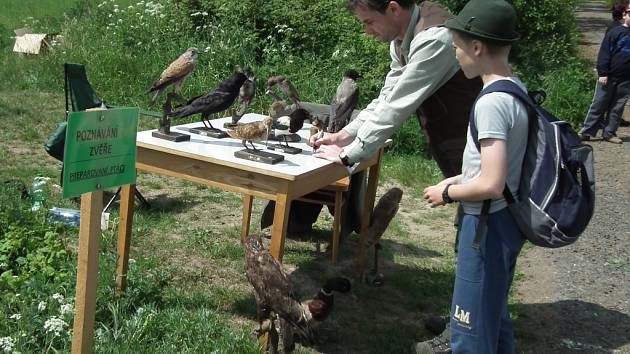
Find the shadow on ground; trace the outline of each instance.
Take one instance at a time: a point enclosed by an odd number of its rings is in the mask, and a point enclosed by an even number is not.
[[[616,349],[630,343],[630,317],[624,313],[609,309],[597,304],[576,300],[564,300],[552,303],[528,304],[514,305],[520,317],[514,321],[516,329],[517,353],[537,354],[546,353],[568,354],[573,353],[614,353]],[[552,337],[546,329],[551,327],[555,327],[556,336]],[[530,329],[526,331],[518,330],[528,328]],[[526,336],[522,335],[527,332]]]

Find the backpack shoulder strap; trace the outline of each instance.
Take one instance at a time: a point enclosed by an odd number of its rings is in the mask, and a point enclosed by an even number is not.
[[[478,132],[474,116],[474,107],[477,101],[484,95],[494,92],[505,92],[515,97],[525,104],[529,110],[536,110],[536,105],[527,92],[523,91],[517,84],[510,80],[502,79],[491,84],[480,92],[470,112],[469,120],[469,124],[472,138],[478,150],[480,151],[480,144],[478,138]]]

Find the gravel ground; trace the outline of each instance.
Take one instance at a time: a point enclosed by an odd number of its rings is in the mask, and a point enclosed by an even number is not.
[[[627,248],[630,237],[630,170],[630,127],[621,127],[617,133],[624,141],[622,146],[599,140],[592,141],[596,164],[596,212],[588,228],[577,243],[568,247],[558,249],[530,248],[519,260],[519,271],[525,274],[525,280],[518,283],[515,289],[518,301],[522,306],[519,312],[520,316],[516,321],[517,353],[630,353],[630,253]],[[594,60],[611,15],[604,1],[587,1],[575,11],[582,34],[580,41],[582,54]],[[626,107],[625,120],[630,122],[630,107]]]

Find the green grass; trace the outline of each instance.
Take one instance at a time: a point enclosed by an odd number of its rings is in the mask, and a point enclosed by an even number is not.
[[[0,15],[0,33],[6,34],[0,42],[0,74],[5,83],[0,92],[0,180],[16,179],[28,186],[36,174],[48,175],[57,184],[62,164],[46,155],[41,146],[50,132],[64,119],[63,61],[86,63],[88,76],[98,93],[112,104],[148,107],[148,97],[142,93],[170,61],[192,44],[203,50],[199,66],[183,88],[186,96],[207,91],[228,74],[233,64],[252,65],[262,83],[270,74],[287,73],[299,88],[305,100],[328,103],[342,71],[350,64],[365,72],[361,87],[363,104],[376,95],[387,67],[387,47],[362,36],[357,22],[328,1],[304,2],[299,9],[331,18],[286,16],[286,4],[270,0],[252,8],[250,1],[234,2],[216,0],[217,24],[208,17],[191,16],[189,6],[203,6],[211,2],[156,1],[168,7],[163,17],[146,15],[143,20],[137,19],[138,1],[7,0]],[[102,234],[96,324],[95,351],[101,353],[137,352],[142,353],[256,353],[256,340],[248,334],[257,327],[253,292],[244,275],[243,250],[240,245],[241,195],[143,172],[138,174],[138,188],[149,199],[152,209],[135,208],[127,293],[121,299],[114,296],[118,211],[115,205],[110,211],[113,228]],[[448,313],[454,274],[452,207],[428,210],[421,198],[423,188],[441,179],[435,162],[429,160],[416,120],[412,117],[396,137],[397,142],[385,156],[380,178],[379,195],[391,185],[401,185],[406,193],[399,213],[383,237],[379,271],[385,275],[385,286],[378,288],[354,282],[351,294],[335,297],[335,311],[321,329],[322,343],[312,348],[298,348],[297,353],[346,352],[369,353],[406,353],[412,342],[429,338],[420,320],[428,315]],[[70,254],[64,263],[53,257],[33,259],[33,267],[19,274],[19,283],[6,271],[9,266],[0,264],[0,312],[7,315],[0,319],[0,336],[15,338],[17,352],[70,351],[72,315],[60,312],[62,303],[52,298],[55,293],[63,294],[65,302],[73,302],[76,261],[77,229],[49,226],[43,213],[32,219],[27,199],[9,211],[7,198],[20,199],[0,194],[0,246],[4,246],[6,225],[24,219],[32,230],[56,231],[46,237],[33,237],[23,254],[51,251]],[[328,276],[354,276],[357,235],[341,240],[339,265],[330,265],[331,215],[324,209],[312,233],[286,240],[284,263],[292,270],[299,297],[310,298]],[[67,44],[43,56],[22,56],[12,53],[11,29],[26,24],[41,32],[62,31]],[[263,33],[254,30],[241,14],[265,10],[276,9],[265,19],[252,14],[256,23],[284,21],[303,31]],[[553,70],[542,79],[556,91],[578,95],[584,79],[575,63],[571,76],[581,78],[575,83]],[[47,205],[79,209],[78,202],[61,198],[59,188],[52,186]],[[251,232],[269,236],[269,229],[260,231],[257,223],[265,202],[255,199]],[[58,336],[44,330],[44,323],[54,315],[67,323]],[[323,49],[307,36],[319,31],[322,38],[340,38],[340,42]],[[259,94],[252,105],[255,112],[265,112],[270,98]],[[41,276],[37,266],[65,276],[55,281]],[[154,129],[155,119],[141,117],[138,130]],[[550,103],[566,108],[565,96],[551,94]],[[334,28],[314,27],[311,21],[336,24]],[[330,55],[337,50],[348,53],[347,57]],[[581,108],[567,108],[566,115],[572,115]],[[132,6],[134,11],[115,12],[115,5],[121,10]],[[372,268],[372,250],[367,257],[368,268]],[[22,314],[19,320],[6,318],[13,314]],[[37,308],[41,301],[48,305],[43,311]],[[628,267],[619,261],[613,266]],[[204,32],[194,29],[206,25]]]

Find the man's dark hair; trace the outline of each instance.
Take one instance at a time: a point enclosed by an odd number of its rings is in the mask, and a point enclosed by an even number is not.
[[[388,4],[392,1],[396,2],[403,8],[408,8],[412,6],[415,2],[415,0],[346,0],[346,7],[350,12],[354,12],[355,9],[360,6],[364,6],[371,10],[380,12],[384,12]]]
[[[616,1],[611,8],[612,18],[615,21],[620,21],[622,18],[628,4],[628,1]]]

